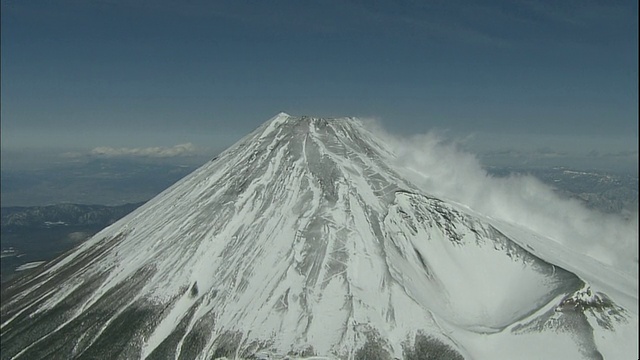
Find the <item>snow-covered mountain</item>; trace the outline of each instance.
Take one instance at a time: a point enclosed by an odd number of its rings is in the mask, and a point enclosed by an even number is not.
[[[72,251],[15,282],[2,292],[1,359],[136,359],[296,358],[383,359],[560,359],[638,358],[637,286],[635,281],[527,230],[477,214],[463,205],[445,202],[420,191],[392,167],[394,154],[357,119],[296,117],[281,113],[172,187]]]

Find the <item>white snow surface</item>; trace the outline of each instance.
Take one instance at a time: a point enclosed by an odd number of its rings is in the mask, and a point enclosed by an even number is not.
[[[378,337],[392,357],[403,358],[403,344],[411,344],[419,332],[440,340],[468,359],[598,358],[597,353],[608,359],[638,358],[637,284],[632,279],[622,278],[594,260],[560,247],[556,243],[515,225],[481,216],[462,205],[441,201],[421,192],[389,166],[394,155],[356,119],[296,117],[280,113],[221,154],[132,213],[101,232],[38,276],[44,281],[90,250],[107,249],[46,297],[39,312],[59,304],[79,283],[100,274],[105,279],[81,306],[85,310],[118,285],[144,268],[154,269],[135,298],[151,304],[171,304],[145,341],[139,356],[144,359],[187,318],[189,330],[208,314],[215,313],[214,334],[198,358],[209,359],[216,347],[216,336],[236,331],[242,334],[241,344],[268,342],[260,356],[275,358],[311,347],[318,358],[353,358],[371,334]],[[585,315],[573,315],[577,310],[563,310],[563,300],[589,288],[604,293],[623,309],[624,318],[607,329],[597,322],[598,311],[585,310]],[[588,320],[579,326],[562,325],[565,318]]]
[[[35,268],[46,262],[44,261],[34,261],[36,262],[31,262],[23,264],[17,267],[16,267],[15,271],[20,272],[18,271],[23,271]]]

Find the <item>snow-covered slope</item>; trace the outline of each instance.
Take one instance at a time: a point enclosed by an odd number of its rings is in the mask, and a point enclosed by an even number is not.
[[[637,308],[622,307],[569,269],[573,257],[551,247],[545,252],[545,240],[523,229],[486,218],[458,204],[446,203],[423,193],[390,167],[394,155],[356,119],[350,118],[326,119],[279,114],[220,155],[118,222],[64,256],[15,283],[3,293],[1,335],[3,359],[99,358],[193,359],[271,357],[309,357],[379,359],[463,358],[484,359],[509,358],[623,358],[621,354],[637,357]],[[618,289],[632,304],[638,290]],[[575,269],[589,269],[585,259]]]

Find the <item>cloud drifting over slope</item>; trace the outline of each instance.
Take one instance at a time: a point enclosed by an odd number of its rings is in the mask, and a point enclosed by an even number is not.
[[[475,155],[462,150],[455,142],[433,133],[423,134],[405,138],[390,134],[372,121],[371,126],[376,134],[382,137],[397,156],[398,166],[406,177],[430,194],[466,205],[478,212],[494,218],[518,224],[561,243],[575,251],[588,255],[606,264],[630,274],[638,274],[638,212],[628,217],[601,213],[587,208],[577,200],[562,198],[549,186],[531,176],[493,177],[486,172]]]

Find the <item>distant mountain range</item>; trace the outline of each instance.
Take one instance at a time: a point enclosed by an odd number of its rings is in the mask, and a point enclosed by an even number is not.
[[[587,207],[607,213],[620,213],[637,211],[638,205],[638,178],[637,174],[614,173],[594,170],[584,171],[563,167],[543,168],[501,167],[487,167],[488,173],[497,176],[504,176],[516,174],[528,174],[553,187],[557,193],[564,197],[577,199],[583,202]]]
[[[140,206],[144,202],[114,206],[94,205],[62,204],[45,206],[23,207],[2,207],[0,210],[2,227],[41,227],[64,226],[106,226],[111,224]]]
[[[151,162],[138,159],[93,159],[87,161],[34,170],[11,170],[3,169],[1,173],[1,194],[2,206],[36,206],[65,203],[72,204],[87,204],[120,205],[145,201],[151,198],[195,169],[197,165]]]
[[[1,233],[0,242],[2,258],[0,279],[3,283],[15,276],[17,271],[30,269],[29,265],[50,260],[74,247],[105,227],[115,222],[144,203],[136,203],[116,206],[64,204],[46,206],[24,207],[1,207]]]

